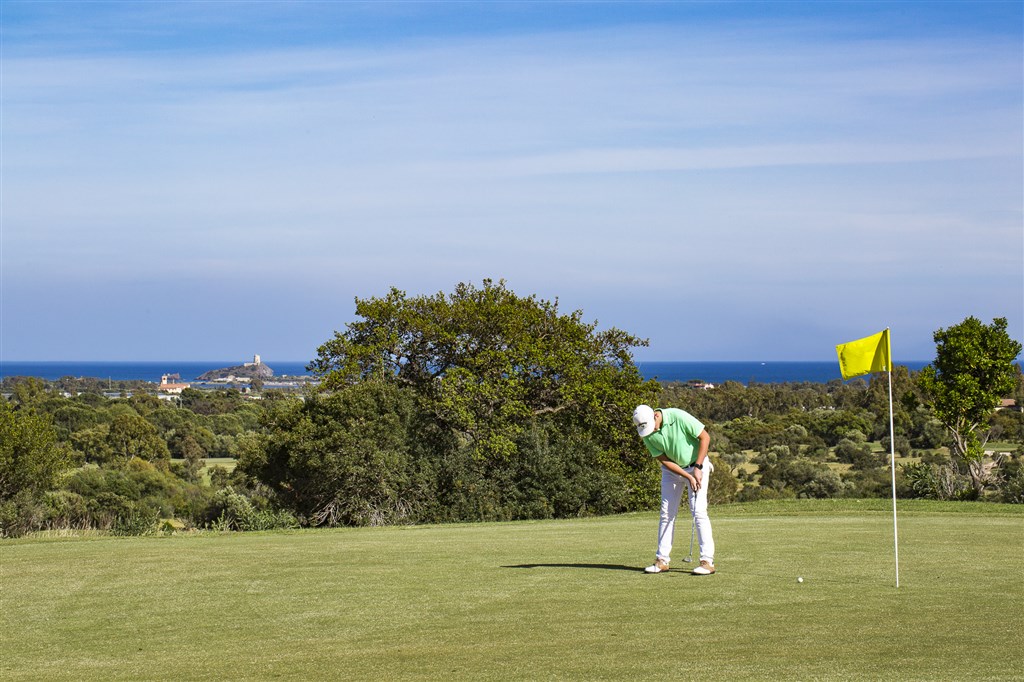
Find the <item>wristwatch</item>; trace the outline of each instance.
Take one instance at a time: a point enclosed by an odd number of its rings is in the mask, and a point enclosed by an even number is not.
[[[694,462],[693,467],[697,469],[703,469],[703,463],[700,463]]]

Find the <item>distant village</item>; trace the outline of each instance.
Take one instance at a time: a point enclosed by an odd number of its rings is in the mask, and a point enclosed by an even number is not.
[[[251,361],[235,366],[212,370],[192,380],[183,380],[180,373],[168,372],[161,375],[159,383],[142,379],[123,379],[117,380],[92,376],[63,376],[58,379],[44,379],[28,376],[4,376],[0,381],[0,398],[9,400],[14,393],[16,385],[25,381],[42,382],[59,394],[69,398],[86,393],[102,395],[108,398],[129,397],[140,394],[153,394],[161,400],[180,401],[182,392],[189,389],[210,391],[229,390],[237,391],[248,399],[261,400],[267,392],[296,393],[320,383],[317,379],[308,375],[295,376],[275,374],[274,370],[262,362],[261,358],[257,353]]]
[[[237,388],[244,394],[258,400],[261,390],[281,390],[288,391],[297,390],[307,385],[318,383],[308,376],[284,376],[276,377],[273,369],[263,363],[259,354],[255,354],[252,361],[235,366],[208,371],[190,382],[183,381],[179,373],[168,373],[161,376],[161,381],[157,388],[159,398],[172,399],[187,389],[212,389]]]

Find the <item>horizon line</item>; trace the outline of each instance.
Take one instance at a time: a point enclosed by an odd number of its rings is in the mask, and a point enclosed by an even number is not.
[[[11,363],[126,363],[193,363],[232,362],[227,359],[182,359],[177,359],[24,359],[0,359],[0,364]],[[634,364],[651,363],[675,363],[686,362],[709,363],[786,363],[805,362],[809,363],[838,362],[834,357],[827,359],[646,359],[642,360],[634,359]],[[263,364],[269,364],[273,362],[310,364],[313,360],[288,359],[277,359],[270,361],[262,360]],[[909,360],[894,360],[894,364],[905,363],[929,363],[933,360],[915,359]],[[1014,362],[1024,362],[1024,355],[1014,360]]]

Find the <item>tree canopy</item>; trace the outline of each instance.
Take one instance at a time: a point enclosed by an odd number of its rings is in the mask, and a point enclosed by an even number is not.
[[[1006,318],[995,318],[989,326],[972,316],[958,324],[935,332],[936,360],[921,371],[918,381],[929,400],[935,415],[947,428],[951,437],[951,452],[968,462],[975,491],[980,494],[984,485],[982,463],[986,427],[993,412],[1002,397],[1010,395],[1016,387],[1020,369],[1013,363],[1022,350],[1022,344],[1008,337]]]
[[[562,315],[558,303],[517,295],[500,282],[484,280],[482,288],[460,282],[453,293],[411,297],[394,287],[384,298],[356,299],[356,314],[362,318],[321,346],[310,370],[320,375],[327,391],[373,377],[413,388],[427,403],[437,419],[470,446],[478,457],[508,457],[515,451],[515,441],[533,419],[545,415],[588,425],[588,430],[610,449],[622,455],[636,446],[635,438],[627,441],[621,435],[631,436],[629,414],[636,404],[652,399],[659,389],[655,381],[644,382],[632,359],[632,348],[647,345],[647,341],[614,328],[598,331],[596,323],[584,323],[581,310]]]

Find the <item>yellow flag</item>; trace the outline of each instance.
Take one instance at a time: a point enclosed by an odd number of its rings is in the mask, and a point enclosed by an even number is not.
[[[869,373],[887,371],[891,370],[891,352],[889,334],[889,328],[868,337],[836,346],[842,376],[844,380]]]

